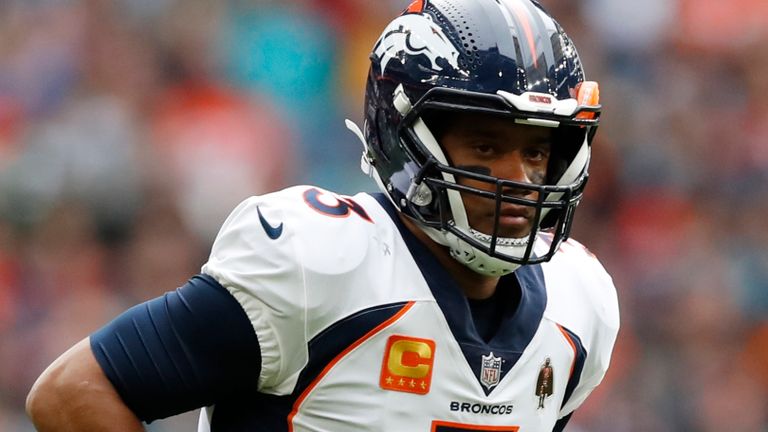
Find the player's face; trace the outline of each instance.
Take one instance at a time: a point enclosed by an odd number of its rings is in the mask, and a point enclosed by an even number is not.
[[[441,145],[455,167],[504,179],[529,184],[544,184],[551,147],[552,129],[518,124],[514,120],[471,114],[461,114],[450,118],[450,123],[441,136]],[[499,236],[518,238],[527,236],[531,231],[535,213],[534,207],[502,203],[499,218]],[[461,193],[471,227],[488,235],[492,235],[496,214],[494,200],[469,193]],[[458,183],[471,187],[495,192],[495,186],[489,183],[457,177]],[[538,199],[538,192],[528,190],[508,188],[503,193],[533,200]]]

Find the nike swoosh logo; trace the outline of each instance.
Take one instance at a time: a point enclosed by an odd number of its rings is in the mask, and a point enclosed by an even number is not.
[[[275,240],[279,238],[282,234],[283,230],[283,223],[281,222],[278,226],[274,227],[269,224],[262,214],[258,206],[257,207],[257,211],[259,218],[261,224],[267,235],[270,239]]]

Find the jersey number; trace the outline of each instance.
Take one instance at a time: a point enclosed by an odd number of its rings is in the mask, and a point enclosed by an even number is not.
[[[439,421],[433,421],[431,427],[431,432],[519,432],[519,426],[489,426],[473,425]]]
[[[316,188],[310,188],[304,192],[303,197],[306,203],[312,208],[322,214],[329,216],[342,218],[347,217],[354,213],[369,222],[372,222],[366,211],[356,202],[349,197],[346,197],[321,191]],[[322,201],[329,201],[328,196],[335,204],[328,204]]]

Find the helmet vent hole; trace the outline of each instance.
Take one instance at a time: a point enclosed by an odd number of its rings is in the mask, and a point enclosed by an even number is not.
[[[447,1],[440,2],[440,6],[427,4],[434,13],[434,18],[440,23],[454,28],[453,32],[449,32],[449,37],[458,49],[459,53],[458,63],[460,68],[467,70],[476,70],[476,65],[480,64],[480,58],[478,52],[478,46],[476,41],[478,30],[467,8],[459,2]]]

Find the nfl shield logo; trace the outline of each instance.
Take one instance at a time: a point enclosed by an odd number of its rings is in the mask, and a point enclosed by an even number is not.
[[[500,377],[502,360],[501,357],[495,357],[492,351],[487,355],[482,355],[482,364],[480,380],[483,385],[489,390],[494,387],[499,383]]]

